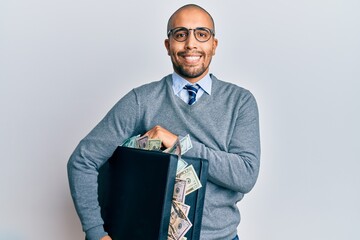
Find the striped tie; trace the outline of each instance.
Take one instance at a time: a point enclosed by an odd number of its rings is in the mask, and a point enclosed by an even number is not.
[[[189,100],[188,104],[190,105],[194,104],[194,103],[196,100],[196,95],[200,86],[197,84],[195,85],[188,85],[184,86],[184,90],[185,88],[188,92],[189,96]]]

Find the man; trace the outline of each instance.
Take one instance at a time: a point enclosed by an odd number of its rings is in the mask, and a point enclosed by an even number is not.
[[[240,214],[236,204],[254,185],[258,176],[260,151],[258,111],[255,99],[250,92],[233,84],[221,81],[209,73],[209,66],[219,41],[215,37],[214,23],[211,15],[199,6],[191,4],[180,8],[170,18],[168,24],[168,37],[165,41],[165,46],[173,64],[174,73],[165,77],[161,80],[147,84],[132,90],[115,105],[104,118],[77,146],[68,163],[68,170],[71,193],[84,230],[89,240],[106,240],[111,239],[104,230],[97,198],[97,171],[126,138],[139,134],[161,139],[164,148],[172,147],[177,138],[190,134],[193,146],[184,156],[204,158],[209,161],[208,181],[205,198],[201,234],[201,240],[223,239],[228,240],[237,239],[237,227],[240,221]]]

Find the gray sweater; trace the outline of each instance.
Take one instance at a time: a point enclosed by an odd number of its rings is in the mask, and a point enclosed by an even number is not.
[[[98,170],[112,154],[116,148],[128,137],[144,133],[156,125],[160,125],[179,136],[190,134],[193,145],[192,149],[187,152],[184,156],[205,158],[209,161],[209,174],[205,198],[201,235],[202,240],[222,239],[227,240],[235,237],[240,219],[240,214],[236,204],[254,186],[259,172],[260,146],[258,111],[255,99],[250,92],[233,84],[221,81],[212,75],[212,95],[204,94],[195,104],[190,106],[175,95],[172,89],[172,78],[169,74],[161,80],[147,84],[132,90],[117,103],[100,122],[79,144],[71,156],[68,165],[68,174],[71,192],[76,208],[88,240],[98,240],[105,235],[97,195],[97,178]]]

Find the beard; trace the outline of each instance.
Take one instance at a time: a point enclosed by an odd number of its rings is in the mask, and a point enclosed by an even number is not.
[[[173,62],[173,67],[175,71],[176,72],[181,76],[187,78],[196,78],[200,76],[205,72],[207,71],[208,67],[203,64],[202,65],[198,67],[186,66],[178,65],[174,63]]]
[[[173,53],[171,56],[172,63],[174,71],[186,79],[190,79],[197,78],[201,76],[207,71],[212,59],[211,54],[210,52],[198,51],[181,51],[177,53]],[[183,56],[189,54],[196,54],[206,59],[201,64],[197,65],[189,65],[184,63],[180,60]]]

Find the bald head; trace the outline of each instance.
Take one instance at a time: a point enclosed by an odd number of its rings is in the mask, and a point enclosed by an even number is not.
[[[206,14],[208,17],[212,25],[211,30],[212,28],[215,32],[215,26],[214,21],[212,17],[206,10],[199,6],[195,4],[188,4],[181,7],[172,14],[168,21],[167,28],[167,32],[169,32],[174,26],[174,19],[176,19],[176,16],[181,13],[185,11],[192,10],[197,10]]]

